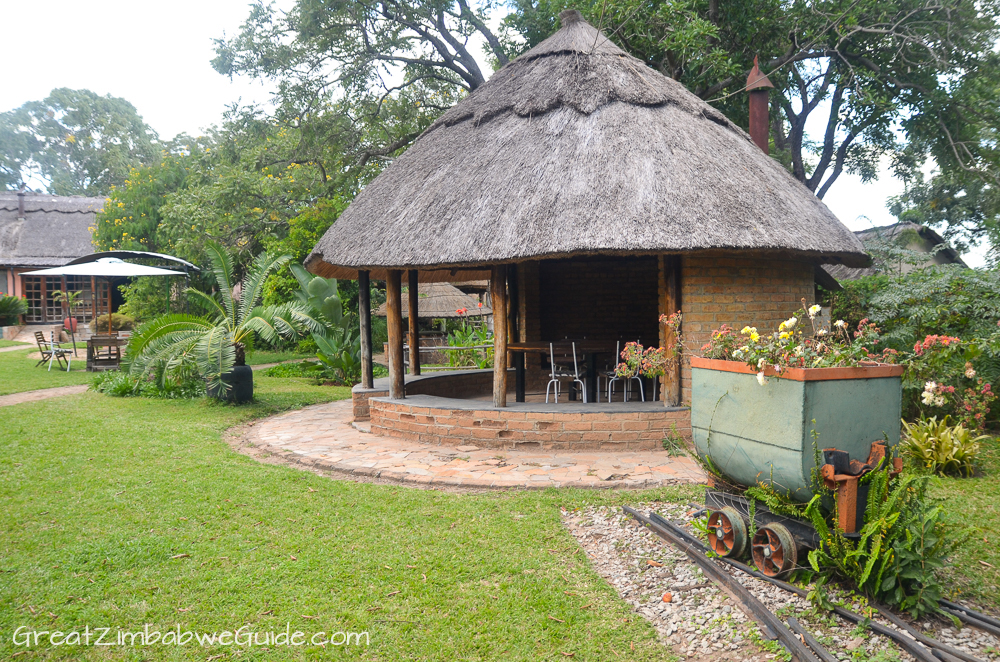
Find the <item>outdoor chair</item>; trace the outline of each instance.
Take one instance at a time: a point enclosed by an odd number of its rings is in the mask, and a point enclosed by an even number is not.
[[[642,378],[636,373],[626,377],[619,377],[617,374],[617,364],[615,370],[610,371],[610,376],[608,380],[608,394],[607,398],[609,403],[612,402],[612,398],[614,390],[614,382],[619,381],[624,382],[624,397],[623,402],[627,402],[630,398],[630,385],[633,380],[637,381],[639,385],[641,400],[645,403],[644,392],[644,388]],[[616,348],[616,360],[621,358],[620,351],[620,340]]]
[[[72,355],[72,350],[61,347],[61,343],[55,341],[54,332],[50,332],[50,340],[45,340],[43,332],[35,331],[35,338],[38,345],[41,357],[35,367],[37,367],[47,362],[49,371],[51,371],[52,363],[54,360],[62,367],[64,363],[66,371],[70,370]]]
[[[558,403],[558,398],[561,378],[571,378],[573,383],[578,383],[580,386],[584,402],[587,402],[586,390],[586,386],[584,382],[580,377],[579,364],[577,358],[575,342],[571,343],[573,354],[574,369],[571,371],[556,364],[554,356],[554,344],[550,342],[550,362],[551,368],[550,379],[546,388],[546,403],[549,403],[549,393],[553,383],[555,386],[554,393],[555,403]]]

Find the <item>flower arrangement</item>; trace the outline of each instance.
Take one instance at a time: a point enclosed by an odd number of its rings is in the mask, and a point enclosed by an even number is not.
[[[766,371],[772,370],[778,375],[786,368],[851,367],[898,363],[898,352],[889,348],[879,350],[880,329],[867,319],[862,320],[852,333],[844,320],[837,320],[830,330],[816,326],[816,318],[821,309],[819,305],[807,306],[802,299],[802,309],[779,325],[778,330],[769,334],[763,334],[755,327],[745,326],[738,333],[726,324],[712,332],[711,340],[702,348],[705,356],[709,358],[743,362],[757,371],[758,382],[762,385],[767,382]]]
[[[650,378],[655,378],[665,374],[680,361],[680,347],[682,347],[681,331],[682,313],[678,311],[668,316],[667,314],[660,315],[659,322],[667,327],[667,342],[665,347],[645,347],[637,342],[630,342],[626,344],[620,355],[621,360],[616,366],[615,371],[616,377],[628,379],[638,376]]]

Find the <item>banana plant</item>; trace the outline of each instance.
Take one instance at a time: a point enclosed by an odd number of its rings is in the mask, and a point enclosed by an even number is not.
[[[312,331],[312,336],[318,347],[317,359],[322,363],[321,371],[330,371],[338,379],[344,383],[354,383],[360,379],[361,370],[360,347],[360,332],[353,316],[344,314],[343,303],[339,295],[337,281],[309,273],[301,264],[292,263],[290,269],[300,285],[300,290],[294,293],[296,299],[314,311],[314,316],[323,323],[322,329]]]

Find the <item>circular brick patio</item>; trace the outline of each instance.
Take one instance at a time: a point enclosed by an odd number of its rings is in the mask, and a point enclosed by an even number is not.
[[[375,477],[404,484],[455,486],[474,488],[516,488],[537,489],[551,487],[616,488],[648,488],[680,483],[703,482],[705,477],[695,463],[688,457],[672,457],[662,450],[628,452],[512,450],[483,449],[470,445],[438,445],[406,440],[390,436],[376,436],[366,432],[364,424],[353,425],[352,401],[345,400],[310,407],[268,418],[253,426],[248,441],[262,449],[307,466],[350,475]]]

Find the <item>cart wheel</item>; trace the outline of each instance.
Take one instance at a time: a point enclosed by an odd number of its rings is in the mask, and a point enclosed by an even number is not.
[[[708,520],[709,537],[708,537],[710,546],[719,556],[737,559],[743,556],[746,550],[747,538],[746,524],[738,512],[730,507],[726,507],[721,510],[713,511]]]
[[[752,556],[754,563],[764,575],[774,578],[782,577],[797,566],[797,548],[791,534],[787,528],[781,524],[772,523],[758,529],[752,540],[751,547]]]

